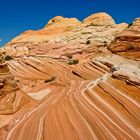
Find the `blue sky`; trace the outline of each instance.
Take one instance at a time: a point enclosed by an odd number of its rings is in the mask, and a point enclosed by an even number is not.
[[[42,28],[46,24],[49,19],[55,16],[59,15],[67,17],[76,17],[81,20],[90,15],[94,13],[101,12],[106,12],[112,16],[115,20],[117,23],[124,22],[130,23],[134,18],[139,17],[140,17],[140,0],[0,0],[0,47],[24,31],[31,29],[33,29],[33,30]]]

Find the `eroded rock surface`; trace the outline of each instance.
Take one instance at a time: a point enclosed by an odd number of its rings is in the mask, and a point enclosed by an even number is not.
[[[127,65],[121,64],[123,65],[114,66],[112,69],[114,70],[113,75],[114,76],[118,78],[119,79],[123,80],[123,79],[127,82],[132,84],[140,86],[140,68],[132,65]]]
[[[114,38],[116,34],[117,34],[129,26],[126,23],[116,24],[112,17],[105,13],[98,13],[90,16],[83,20],[83,22],[78,21],[76,18],[66,18],[59,16],[56,17],[50,20],[46,26],[42,29],[37,31],[27,31],[17,37],[10,42],[4,47],[4,51],[5,51],[10,55],[14,56],[18,56],[30,54],[30,55],[37,54],[48,54],[50,50],[52,52],[50,53],[60,52],[63,54],[68,53],[64,51],[67,51],[66,47],[67,45],[68,49],[73,49],[74,52],[79,51],[80,53],[83,49],[88,48],[88,50],[94,49],[93,51],[97,52],[101,50],[100,47],[103,47],[110,43]]]
[[[140,137],[140,130],[139,132],[140,124],[139,116],[140,112],[140,99],[139,92],[140,94],[140,89],[134,78],[129,80],[134,84],[127,84],[130,76],[131,77],[134,69],[127,74],[126,72],[122,73],[123,69],[122,67],[116,71],[111,71],[111,69],[115,63],[111,60],[112,56],[106,58],[109,60],[107,62],[104,57],[103,62],[101,59],[91,60],[87,58],[80,59],[79,64],[69,65],[68,60],[64,59],[60,59],[41,57],[33,57],[35,56],[19,59],[13,60],[9,62],[9,67],[12,73],[17,79],[20,78],[20,88],[30,96],[30,97],[39,101],[39,105],[31,111],[27,111],[24,115],[30,114],[22,120],[16,123],[13,129],[11,129],[6,137],[12,139],[37,139],[35,138],[41,139],[42,137],[45,139],[69,139],[67,140],[75,139],[107,139],[139,139]],[[96,63],[97,61],[101,62],[108,67],[108,70],[101,66]],[[118,77],[116,72],[122,75]],[[112,75],[115,75],[115,79],[112,77]],[[128,76],[123,77],[124,74]],[[19,136],[19,134],[22,130],[22,132]],[[30,127],[32,124],[32,128]],[[30,133],[26,133],[30,131]]]
[[[125,57],[134,59],[139,60],[140,60],[140,18],[135,19],[131,26],[129,27],[119,34],[117,36],[110,46],[108,47],[110,51],[111,50],[114,53],[116,53]]]
[[[123,49],[121,48],[121,44],[133,43],[137,46],[138,45],[139,23],[139,19],[135,20],[132,26],[128,27],[127,23],[116,24],[112,17],[105,13],[97,13],[88,17],[81,22],[74,18],[66,18],[58,16],[50,20],[46,26],[42,29],[37,31],[29,31],[25,32],[8,43],[2,50],[4,51],[14,58],[6,63],[2,60],[0,67],[1,75],[5,75],[3,79],[0,82],[0,91],[8,91],[0,97],[1,105],[4,105],[3,111],[7,112],[10,106],[11,108],[11,115],[0,115],[0,139],[3,140],[57,140],[99,140],[140,140],[140,62],[138,58],[138,49],[134,49],[133,55],[129,55],[130,60],[125,53],[132,54],[131,50],[126,51],[126,47],[123,47],[124,53],[115,50]],[[124,34],[125,37],[117,40],[118,37]],[[120,46],[116,47],[114,46],[120,42]],[[126,32],[128,32],[128,36],[126,38]],[[15,84],[14,78],[17,80]],[[11,103],[9,107],[8,101]],[[132,39],[127,39],[129,37]]]
[[[0,115],[9,114],[15,113],[17,110],[25,104],[27,104],[29,101],[28,97],[26,97],[27,95],[20,91],[18,86],[12,75],[10,73],[7,65],[4,59],[4,54],[0,53]]]

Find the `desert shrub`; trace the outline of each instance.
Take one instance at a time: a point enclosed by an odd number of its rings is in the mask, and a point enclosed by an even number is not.
[[[112,67],[110,70],[111,74],[112,73],[118,70],[118,67]]]
[[[86,41],[86,45],[88,45],[92,43],[90,42],[92,41],[88,40]]]
[[[13,59],[13,57],[9,55],[6,55],[5,57],[5,61],[9,61]]]
[[[106,47],[108,43],[106,42],[108,41],[104,41],[104,47]]]
[[[133,23],[129,23],[128,26],[129,27],[133,25]]]
[[[47,79],[43,82],[46,83],[54,81],[56,78],[57,77],[53,77],[49,79]]]
[[[128,45],[128,50],[132,50],[133,48],[133,46],[132,45]]]
[[[17,80],[15,81],[18,83],[21,81]]]
[[[79,63],[79,60],[77,59],[72,59],[68,61],[69,66],[70,65],[74,65]]]

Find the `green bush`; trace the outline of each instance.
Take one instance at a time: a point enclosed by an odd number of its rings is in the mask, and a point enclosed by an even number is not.
[[[46,83],[54,81],[56,78],[57,77],[53,77],[49,79],[47,79],[43,82]]]
[[[128,44],[128,50],[132,50],[133,48],[134,47],[130,44],[129,46]]]
[[[91,41],[89,40],[87,40],[86,45],[92,44],[91,43]]]
[[[9,55],[6,55],[5,57],[5,61],[9,61],[13,59],[13,57]]]
[[[69,66],[70,65],[74,65],[79,63],[79,60],[77,59],[72,59],[68,61]]]
[[[120,67],[115,67],[113,66],[110,70],[111,74],[112,73],[118,70],[119,68]]]
[[[18,83],[21,81],[17,80],[15,81]]]
[[[129,23],[128,27],[132,26],[133,24],[134,23]]]

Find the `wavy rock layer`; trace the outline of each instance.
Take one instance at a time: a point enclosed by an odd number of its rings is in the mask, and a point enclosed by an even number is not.
[[[21,90],[19,88],[17,84],[17,80],[14,79],[14,78],[9,71],[9,69],[6,62],[5,61],[6,57],[5,53],[1,52],[0,53],[0,138],[1,140],[5,139],[5,135],[13,126],[14,124],[13,117],[14,119],[17,115],[19,110],[20,111],[20,115],[28,109],[28,110],[34,106],[35,105],[35,101],[26,94]]]
[[[9,129],[7,134],[5,135],[5,139],[15,140],[16,139],[24,140],[25,139],[51,139],[49,140],[58,139],[78,140],[93,139],[121,139],[130,139],[130,140],[134,139],[138,140],[140,137],[140,122],[139,118],[140,112],[140,95],[139,97],[140,90],[139,86],[129,85],[123,80],[123,81],[112,78],[112,73],[117,72],[115,71],[109,72],[114,64],[112,60],[114,59],[110,56],[112,59],[108,60],[104,58],[104,62],[101,58],[102,57],[91,60],[87,59],[81,59],[79,63],[75,65],[69,65],[68,62],[69,60],[64,59],[60,59],[41,57],[27,57],[23,59],[19,59],[13,60],[9,62],[9,67],[13,75],[18,79],[20,79],[19,85],[21,89],[27,93],[31,98],[35,99],[39,102],[38,106],[26,112],[22,115],[17,117],[14,122],[13,128]],[[32,83],[35,86],[29,85],[31,81],[32,79]],[[50,81],[46,79],[51,79]],[[52,77],[56,77],[52,79]]]
[[[0,54],[0,116],[2,113],[2,115],[6,114],[10,114],[14,113],[22,107],[23,105],[28,103],[29,101],[29,97],[27,97],[27,95],[20,91],[17,85],[16,80],[15,81],[12,75],[11,77],[11,75],[7,66],[7,65],[4,60],[4,55]]]
[[[138,43],[139,25],[139,20],[136,20],[130,28],[127,28],[128,25],[124,23],[122,24],[116,25],[114,19],[105,13],[99,13],[90,16],[81,22],[74,18],[65,18],[58,16],[50,20],[46,26],[42,30],[36,31],[28,31],[22,34],[7,44],[2,50],[6,51],[9,55],[14,56],[14,60],[8,61],[8,69],[6,65],[1,65],[0,69],[5,76],[5,70],[10,75],[9,70],[16,80],[18,84],[19,89],[11,90],[17,86],[17,84],[13,83],[13,79],[7,79],[7,83],[0,81],[0,90],[3,89],[7,90],[10,85],[10,91],[6,95],[6,99],[2,98],[0,109],[3,105],[7,106],[12,108],[11,115],[0,115],[0,139],[3,140],[140,140],[140,134],[140,61],[134,59],[139,59],[139,56],[136,50],[139,50],[134,48],[133,55],[128,56],[133,59],[130,59],[123,57],[125,53],[117,53],[115,45],[117,43],[134,43],[137,47]],[[133,34],[118,40],[116,36],[128,32],[130,33],[130,29]],[[121,55],[112,54],[107,48],[107,44],[110,50]],[[130,49],[127,53],[132,54]],[[2,110],[7,111],[7,107]],[[123,47],[118,45],[121,50]],[[8,100],[11,104],[8,106]],[[123,52],[127,52],[125,48]],[[5,83],[8,87],[4,87]],[[132,39],[125,39],[129,37]]]
[[[135,19],[133,23],[130,27],[126,29],[117,36],[113,42],[108,48],[113,52],[123,56],[129,58],[140,60],[140,18],[136,18],[138,19]]]

